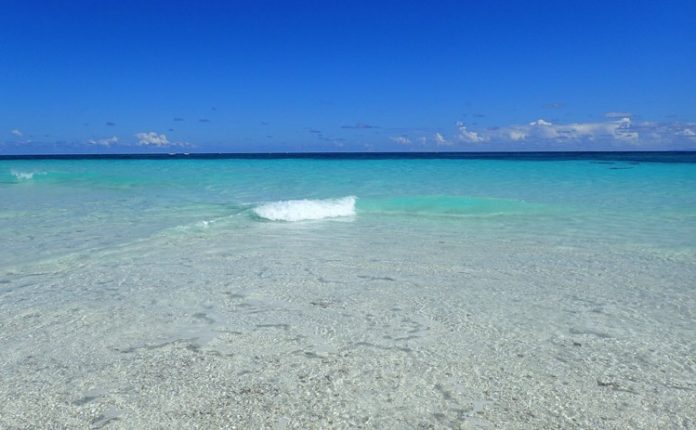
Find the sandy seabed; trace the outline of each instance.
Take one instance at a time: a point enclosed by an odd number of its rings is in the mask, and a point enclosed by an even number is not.
[[[43,428],[167,429],[176,428],[376,428],[553,429],[560,428],[625,429],[696,429],[696,264],[690,254],[668,253],[653,249],[610,248],[588,243],[562,244],[543,238],[509,238],[477,231],[412,229],[400,236],[368,222],[322,222],[294,226],[258,222],[245,230],[196,228],[184,233],[164,234],[118,246],[1,268],[0,276],[0,429]]]

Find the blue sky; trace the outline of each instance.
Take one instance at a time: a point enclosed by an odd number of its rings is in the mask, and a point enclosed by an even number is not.
[[[10,0],[3,2],[0,18],[0,153],[356,151],[488,151],[499,150],[696,149],[696,1],[380,1],[230,1],[226,2],[162,1],[52,1]]]

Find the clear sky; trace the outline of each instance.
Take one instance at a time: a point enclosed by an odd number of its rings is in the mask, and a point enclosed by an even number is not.
[[[375,1],[133,1],[125,0],[59,1],[5,0],[0,15],[0,153],[354,151],[448,151],[620,149],[696,149],[696,1]]]

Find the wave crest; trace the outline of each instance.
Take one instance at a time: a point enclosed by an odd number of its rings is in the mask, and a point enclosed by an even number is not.
[[[253,209],[253,212],[260,217],[268,220],[277,221],[292,221],[315,220],[328,218],[343,217],[355,215],[355,206],[357,198],[354,195],[336,199],[312,200],[307,199],[301,200],[293,200],[272,202],[261,205]]]
[[[33,179],[34,175],[38,173],[40,174],[43,172],[30,172],[20,171],[13,169],[12,169],[10,173],[14,176],[16,180],[20,181],[21,180],[29,180]]]

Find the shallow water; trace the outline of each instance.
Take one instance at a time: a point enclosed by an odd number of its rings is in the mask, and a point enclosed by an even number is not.
[[[282,428],[693,428],[696,424],[696,165],[688,158],[602,156],[511,158],[321,158],[0,160],[0,402],[0,427],[149,428],[193,427]]]

